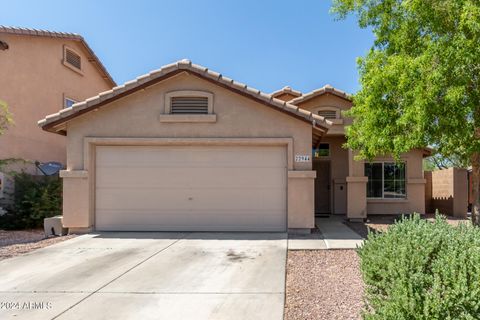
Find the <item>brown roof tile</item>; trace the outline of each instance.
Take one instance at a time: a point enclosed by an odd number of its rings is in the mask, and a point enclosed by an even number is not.
[[[133,80],[81,102],[76,103],[67,111],[62,111],[48,116],[38,122],[39,126],[48,131],[56,132],[56,127],[80,115],[95,109],[110,102],[148,86],[152,85],[168,77],[183,71],[212,82],[262,103],[273,108],[286,113],[299,119],[310,123],[317,129],[326,132],[332,123],[324,118],[320,116],[299,108],[294,105],[275,98],[272,95],[264,93],[259,90],[233,80],[202,66],[194,64],[190,61],[185,59],[172,64],[167,65],[159,69],[138,77]]]

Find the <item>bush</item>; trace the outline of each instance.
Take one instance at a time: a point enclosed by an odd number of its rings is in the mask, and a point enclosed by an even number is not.
[[[465,224],[454,228],[438,215],[434,223],[422,219],[416,214],[408,218],[404,218],[390,227],[387,232],[379,234],[370,233],[366,242],[359,250],[361,261],[361,268],[366,288],[366,309],[363,315],[364,319],[480,319],[480,228]]]
[[[44,218],[62,214],[62,187],[61,180],[56,176],[34,176],[24,173],[20,173],[15,176],[14,204],[9,208],[7,208],[7,213],[0,217],[0,228],[7,229],[21,229],[42,227]]]

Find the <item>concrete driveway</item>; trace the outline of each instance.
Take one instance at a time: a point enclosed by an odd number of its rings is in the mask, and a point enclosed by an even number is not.
[[[85,235],[25,255],[0,262],[0,319],[169,319],[223,319],[283,319],[285,272],[287,242],[285,234],[203,233],[103,233]]]

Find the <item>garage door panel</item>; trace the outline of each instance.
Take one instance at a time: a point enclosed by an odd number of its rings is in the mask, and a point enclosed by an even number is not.
[[[212,188],[207,190],[201,189],[192,189],[187,192],[183,189],[174,189],[164,190],[152,196],[152,193],[141,190],[131,190],[129,196],[136,201],[122,201],[121,205],[121,209],[136,210],[149,210],[161,213],[178,210],[187,210],[196,211],[200,210],[235,211],[241,212],[246,211],[258,212],[263,211],[284,211],[286,206],[284,202],[278,201],[278,197],[282,196],[284,192],[282,188],[272,189],[260,189],[242,190],[236,189],[224,190],[217,188]],[[124,190],[114,189],[108,189],[104,190],[98,190],[96,206],[97,213],[102,213],[103,210],[114,210],[119,207],[119,199],[125,196]],[[212,208],[212,203],[216,204]],[[221,197],[219,200],[219,193]]]
[[[285,231],[280,227],[283,223],[284,218],[279,216],[277,212],[264,212],[261,218],[255,214],[244,214],[236,216],[226,215],[225,212],[196,212],[194,213],[182,211],[170,212],[166,213],[159,219],[158,212],[152,211],[135,212],[133,215],[131,211],[110,211],[104,212],[97,222],[101,224],[103,230],[110,231],[130,231],[134,230],[147,231],[165,231],[178,230],[201,231],[237,231],[241,230],[258,231]],[[114,219],[119,219],[124,223],[120,225],[110,223]],[[235,219],[235,225],[232,224],[232,218]],[[215,224],[210,223],[215,220]],[[144,221],[150,221],[148,224]]]
[[[163,188],[188,187],[221,187],[225,188],[234,187],[236,188],[241,187],[264,188],[280,186],[284,186],[286,181],[285,173],[285,168],[205,168],[201,170],[197,168],[160,168],[156,169],[146,168],[130,168],[122,170],[118,168],[102,168],[97,175],[97,189],[108,188],[151,188],[159,189]],[[245,174],[247,169],[248,174]]]
[[[97,230],[162,231],[166,230],[201,231],[284,231],[286,227],[286,148],[282,147],[149,147],[96,147],[96,191],[95,198]]]
[[[183,147],[179,146],[159,147],[163,150],[160,154],[155,148],[132,146],[117,147],[115,146],[102,146],[102,153],[97,155],[97,165],[100,169],[102,166],[115,167],[131,167],[135,168],[148,166],[152,168],[159,167],[177,167],[182,168],[186,166],[205,167],[211,167],[212,162],[221,167],[237,167],[239,163],[246,167],[285,167],[287,162],[285,153],[282,147],[269,147],[257,146],[255,147],[237,146],[233,148],[229,146],[205,147]],[[140,149],[142,153],[142,157],[137,156]],[[214,153],[210,151],[212,148],[216,149]]]

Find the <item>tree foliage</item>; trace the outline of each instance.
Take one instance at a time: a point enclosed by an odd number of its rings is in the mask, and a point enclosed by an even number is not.
[[[0,101],[0,135],[2,135],[10,124],[13,123],[13,120],[11,115],[9,111],[8,110],[7,104],[1,100]]]
[[[392,154],[397,157],[410,149],[434,145],[438,152],[447,157],[454,157],[468,162],[473,154],[480,152],[480,2],[476,0],[334,0],[332,11],[341,19],[352,13],[356,13],[360,27],[371,28],[375,36],[375,42],[366,56],[358,59],[361,89],[354,97],[354,106],[348,114],[354,118],[353,124],[347,129],[348,147],[359,151],[359,157],[369,159],[382,154]]]

